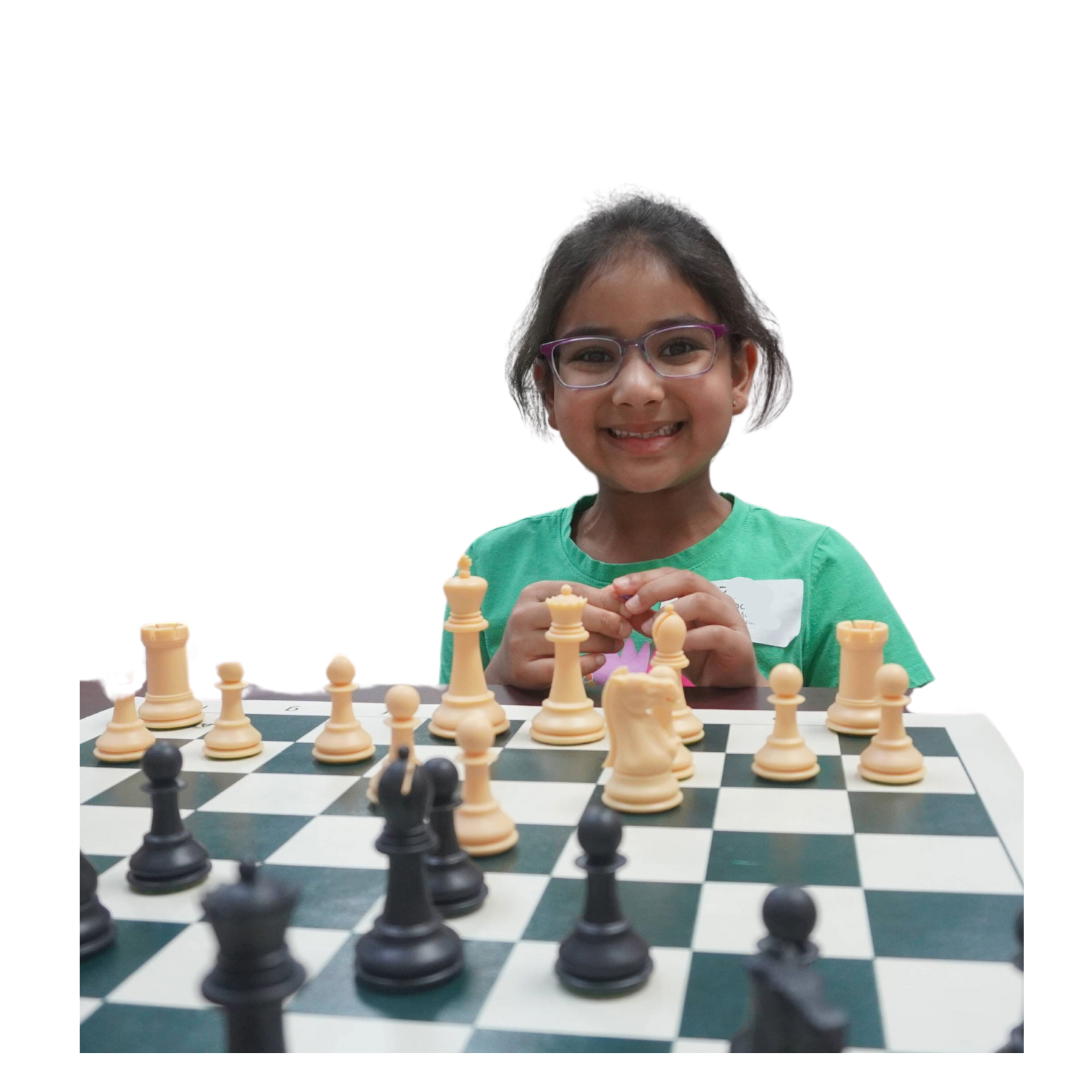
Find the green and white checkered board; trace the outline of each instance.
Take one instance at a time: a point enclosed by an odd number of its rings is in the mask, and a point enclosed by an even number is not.
[[[247,701],[247,712],[265,737],[262,755],[239,761],[207,760],[199,741],[214,719],[218,703],[208,703],[207,724],[171,735],[184,754],[182,814],[214,862],[210,882],[186,892],[156,897],[133,894],[126,885],[127,857],[137,849],[151,819],[138,768],[99,764],[91,752],[108,712],[81,721],[81,847],[100,873],[99,895],[118,923],[115,945],[81,964],[81,1044],[84,1051],[217,1051],[224,1048],[224,1018],[198,992],[217,950],[199,901],[206,888],[236,880],[239,860],[253,857],[303,891],[287,940],[309,979],[286,1005],[285,1034],[291,1051],[723,1051],[746,1018],[749,986],[741,965],[763,934],[761,903],[773,884],[806,886],[818,907],[819,968],[831,1000],[850,1014],[849,1045],[855,1049],[990,1051],[1003,1044],[1022,1013],[1022,975],[1012,966],[1014,918],[1021,905],[1022,797],[1020,769],[986,718],[910,716],[909,731],[926,757],[926,780],[899,790],[863,782],[855,769],[864,741],[828,732],[821,712],[800,713],[803,735],[820,756],[821,772],[812,782],[771,785],[753,776],[749,763],[772,727],[768,712],[700,710],[707,736],[693,748],[696,768],[680,808],[658,815],[623,815],[626,865],[619,873],[622,905],[651,946],[655,972],[641,992],[610,1000],[582,999],[561,988],[553,972],[558,944],[581,911],[584,889],[574,828],[584,808],[600,799],[606,742],[578,748],[543,747],[528,736],[533,707],[507,706],[512,728],[497,739],[493,792],[518,825],[521,840],[512,851],[482,861],[490,892],[481,910],[451,923],[465,942],[467,972],[451,984],[427,993],[394,997],[359,989],[353,979],[353,945],[381,910],[386,861],[372,846],[383,824],[366,800],[367,779],[390,743],[381,704],[356,703],[356,711],[378,744],[376,757],[354,766],[323,766],[311,757],[311,745],[330,711],[327,702]],[[415,732],[421,758],[457,754],[455,746],[429,736],[426,720]]]

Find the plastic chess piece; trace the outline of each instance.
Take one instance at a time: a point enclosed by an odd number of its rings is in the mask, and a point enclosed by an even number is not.
[[[202,993],[208,1000],[226,1008],[229,1053],[284,1053],[285,1047],[282,1023],[282,1001],[302,985],[306,970],[291,955],[284,939],[288,923],[299,899],[299,889],[261,873],[257,874],[254,861],[241,863],[239,882],[217,888],[203,899],[203,906],[221,949],[215,966],[202,982]]]
[[[172,742],[158,740],[143,756],[142,768],[149,781],[140,788],[149,794],[152,806],[152,823],[142,845],[130,858],[127,879],[133,891],[151,894],[170,893],[198,884],[208,877],[211,865],[207,852],[194,838],[181,820],[178,796],[186,782],[178,778],[182,763],[182,754]]]
[[[481,606],[488,584],[485,579],[471,574],[471,559],[464,554],[459,561],[457,574],[446,582],[444,588],[452,614],[443,626],[454,635],[450,682],[429,724],[429,731],[437,737],[455,739],[458,723],[467,716],[479,713],[488,719],[496,735],[509,729],[509,721],[501,705],[495,701],[494,692],[487,687],[480,647],[480,633],[490,625],[482,616]]]
[[[355,978],[360,984],[386,992],[410,992],[435,988],[455,978],[465,966],[461,939],[443,921],[432,901],[425,858],[437,843],[425,820],[432,805],[432,783],[427,771],[409,760],[408,748],[402,747],[379,781],[379,802],[385,816],[385,826],[374,846],[389,857],[387,892],[383,913],[376,918],[373,928],[358,939],[355,954]]]
[[[531,737],[538,742],[555,745],[572,745],[594,742],[604,738],[605,726],[603,717],[585,692],[579,657],[579,647],[590,635],[583,625],[583,613],[588,604],[587,598],[574,595],[570,584],[563,584],[559,594],[545,600],[551,616],[551,625],[544,637],[555,646],[554,674],[549,696],[544,700],[541,710],[533,717],[530,729]]]
[[[602,701],[611,743],[609,759],[612,771],[600,797],[604,805],[627,813],[657,813],[673,808],[683,801],[684,795],[673,773],[674,744],[652,710],[668,691],[669,684],[646,673],[629,673],[624,666],[611,674],[604,687]]]
[[[420,704],[420,696],[414,687],[406,685],[395,685],[388,690],[384,700],[390,716],[386,722],[391,730],[391,741],[388,753],[381,761],[370,777],[367,793],[368,800],[376,805],[378,801],[378,784],[385,769],[396,758],[399,747],[408,747],[411,761],[416,762],[415,741],[414,731],[420,722],[415,716]]]
[[[883,661],[884,646],[888,639],[889,629],[887,624],[871,620],[847,620],[836,624],[836,634],[840,647],[839,684],[837,697],[827,711],[827,727],[837,733],[867,736],[877,733],[881,722],[881,714],[875,690],[875,676]]]
[[[244,712],[242,696],[243,691],[249,684],[243,680],[243,668],[238,662],[227,662],[218,666],[219,681],[216,685],[222,694],[221,714],[211,729],[203,738],[203,752],[209,758],[230,760],[250,757],[262,752],[262,736]]]
[[[692,744],[704,739],[704,724],[690,709],[686,702],[681,673],[691,663],[683,651],[687,630],[686,623],[671,604],[665,604],[653,620],[652,635],[656,648],[651,665],[662,665],[672,668],[679,674],[677,698],[672,713],[672,721],[675,732],[685,744]]]
[[[600,995],[624,994],[637,989],[647,981],[653,967],[648,944],[633,928],[621,909],[617,894],[616,871],[627,862],[617,851],[622,837],[622,826],[616,814],[607,808],[594,806],[586,809],[579,822],[577,836],[584,853],[575,863],[587,873],[585,908],[572,933],[561,942],[555,971],[563,985],[576,991]]]
[[[331,695],[331,715],[328,722],[315,740],[312,753],[316,760],[329,764],[346,764],[365,760],[375,753],[373,739],[355,716],[352,700],[352,691],[358,687],[353,681],[356,667],[344,656],[339,655],[333,659],[327,669],[328,685],[324,688]]]
[[[150,729],[161,730],[183,728],[200,724],[204,718],[203,706],[193,695],[190,687],[186,653],[186,644],[190,636],[189,628],[183,623],[145,624],[141,629],[141,638],[146,650],[147,694],[137,713]]]
[[[518,842],[519,835],[514,823],[506,812],[502,809],[492,793],[489,769],[495,755],[492,750],[494,733],[483,714],[465,718],[458,726],[457,743],[462,751],[461,759],[465,772],[462,803],[455,809],[455,825],[459,844],[464,851],[473,857],[499,854],[510,849]]]
[[[767,699],[775,708],[774,728],[763,747],[755,754],[751,768],[756,775],[768,780],[784,782],[805,781],[821,772],[816,753],[809,748],[799,730],[797,722],[797,709],[806,699],[799,693],[803,683],[802,673],[794,664],[784,663],[775,666],[770,673],[769,679],[773,694]]]
[[[923,756],[906,733],[904,726],[903,711],[911,698],[905,694],[909,684],[907,671],[899,664],[886,664],[879,669],[876,676],[876,687],[881,717],[880,729],[860,756],[859,773],[867,781],[896,785],[913,783],[925,778],[925,768]]]
[[[115,699],[113,713],[104,732],[97,739],[93,753],[96,758],[107,763],[129,762],[141,759],[146,749],[155,742],[155,736],[138,716],[133,694],[120,695]]]
[[[479,909],[488,893],[483,873],[458,843],[454,821],[454,811],[461,801],[457,795],[458,775],[455,765],[448,758],[434,758],[422,766],[431,779],[434,795],[429,821],[431,829],[438,842],[437,848],[425,856],[433,901],[440,914],[446,919],[461,916]]]
[[[763,918],[769,935],[758,943],[759,953],[748,958],[745,965],[752,982],[749,1025],[732,1039],[731,1052],[778,1053],[839,1052],[843,1049],[848,1020],[844,1013],[827,1003],[821,979],[812,966],[819,956],[818,948],[808,940],[816,921],[816,908],[810,896],[801,888],[782,886],[770,891],[763,905]]]
[[[80,851],[80,958],[84,959],[97,954],[113,943],[116,935],[115,925],[110,913],[97,897],[97,871]]]
[[[998,1051],[1005,1053],[1024,1053],[1024,1025],[1022,1020],[1021,1023],[1011,1031],[1009,1041]],[[1024,969],[1023,909],[1021,909],[1017,916],[1015,927],[1015,933],[1020,947],[1019,951],[1012,961],[1014,966],[1022,973]]]
[[[686,780],[693,776],[695,768],[693,757],[689,749],[675,733],[672,717],[672,712],[678,699],[678,689],[681,685],[681,676],[676,670],[665,665],[654,665],[649,672],[652,677],[666,680],[669,685],[653,707],[653,712],[668,734],[674,753],[672,764],[672,774],[679,780]]]

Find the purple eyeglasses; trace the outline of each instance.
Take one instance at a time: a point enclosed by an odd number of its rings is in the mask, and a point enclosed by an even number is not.
[[[556,341],[545,341],[540,350],[556,378],[569,390],[595,390],[618,378],[626,357],[626,350],[635,345],[641,350],[647,364],[663,379],[691,379],[695,376],[704,375],[716,362],[716,348],[721,337],[728,333],[728,328],[722,323],[681,323],[677,326],[661,326],[649,332],[639,341],[628,341],[621,338],[613,338],[591,335],[584,337],[560,338]],[[707,328],[713,331],[713,352],[707,367],[687,375],[668,375],[660,371],[652,362],[647,343],[650,338],[657,334],[671,334],[673,330]],[[589,383],[584,386],[574,386],[559,375],[555,364],[554,353],[557,346],[566,345],[573,341],[610,341],[619,347],[619,361],[609,378],[602,382]]]

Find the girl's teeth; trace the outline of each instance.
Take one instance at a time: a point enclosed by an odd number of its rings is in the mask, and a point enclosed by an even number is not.
[[[613,434],[618,438],[635,438],[644,439],[674,434],[680,424],[676,423],[664,427],[648,433],[631,433],[622,431],[615,429],[611,429]]]

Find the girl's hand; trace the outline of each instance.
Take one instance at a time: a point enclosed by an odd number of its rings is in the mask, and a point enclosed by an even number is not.
[[[657,603],[675,601],[672,606],[687,624],[688,631],[683,649],[691,663],[684,672],[695,685],[721,687],[768,685],[767,681],[758,671],[754,649],[747,627],[734,601],[709,581],[692,572],[670,568],[659,568],[622,577],[613,582],[613,591],[625,598],[632,628],[650,637],[656,612],[650,609]]]

